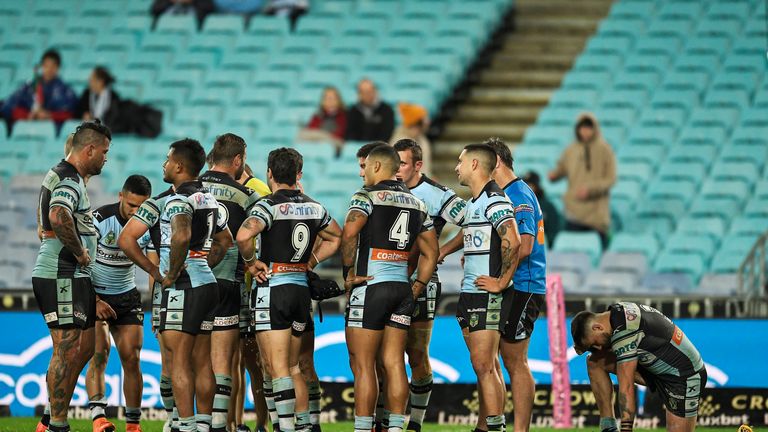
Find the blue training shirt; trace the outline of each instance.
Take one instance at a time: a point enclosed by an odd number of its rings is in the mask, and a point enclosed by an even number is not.
[[[467,202],[463,226],[464,260],[464,276],[460,292],[469,293],[486,293],[488,292],[475,286],[476,279],[480,276],[500,277],[502,264],[501,253],[501,239],[497,231],[500,225],[514,217],[514,211],[511,203],[502,190],[494,181],[489,181],[478,197],[472,199]]]
[[[94,289],[97,294],[115,295],[127,292],[135,288],[135,267],[133,263],[117,245],[117,241],[122,229],[127,222],[120,214],[118,202],[101,207],[93,212],[95,226],[98,232],[97,253],[92,272],[92,281]],[[149,232],[146,232],[137,242],[142,249],[150,248],[151,244]]]
[[[534,237],[533,247],[530,255],[519,262],[516,271],[513,276],[514,288],[519,291],[542,295],[546,293],[546,258],[543,215],[538,200],[532,190],[521,178],[517,178],[503,188],[505,193],[513,205],[520,235],[530,235]]]

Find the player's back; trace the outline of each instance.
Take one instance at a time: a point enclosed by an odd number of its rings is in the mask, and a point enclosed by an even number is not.
[[[411,193],[419,199],[424,202],[428,213],[433,222],[434,227],[437,237],[439,238],[444,227],[448,222],[459,226],[463,223],[466,205],[465,201],[456,195],[454,191],[438,183],[425,175],[423,175],[417,185],[410,189]]]
[[[76,232],[82,244],[89,251],[89,256],[94,257],[96,253],[97,234],[93,222],[89,200],[84,181],[73,165],[63,160],[46,173],[41,187],[38,202],[38,218],[41,226],[43,239],[33,272],[33,277],[47,278],[90,277],[91,268],[81,268],[71,251],[65,248],[54,232],[49,217],[49,212],[52,207],[60,206],[68,210],[72,215]]]
[[[385,180],[375,185],[362,188],[353,195],[350,211],[359,211],[367,216],[367,222],[360,233],[358,251],[356,274],[374,277],[372,284],[387,282],[408,282],[407,265],[408,257],[419,233],[432,228],[432,221],[428,216],[425,204],[415,196],[401,181]]]
[[[96,258],[93,265],[92,278],[94,289],[101,294],[120,294],[135,288],[135,281],[134,264],[117,245],[117,240],[127,220],[121,216],[118,203],[113,203],[99,208],[92,213],[99,235]],[[139,244],[142,249],[146,248],[150,242],[149,232],[139,239]]]
[[[521,291],[542,294],[546,294],[546,259],[543,214],[539,203],[533,191],[519,176],[504,188],[504,192],[512,203],[520,235],[533,235],[533,245],[530,255],[519,261],[513,280],[515,289]]]
[[[654,308],[650,306],[627,302],[621,302],[613,305],[609,308],[611,325],[614,330],[611,340],[614,352],[617,357],[617,362],[628,361],[636,358],[639,365],[655,375],[688,376],[702,369],[704,364],[699,353],[692,343],[686,336],[670,319]]]
[[[160,227],[160,218],[164,210],[165,205],[170,197],[174,195],[174,191],[172,187],[169,188],[157,196],[147,199],[138,209],[132,218],[136,219],[146,226],[147,226],[151,241],[148,248],[153,250],[159,253],[161,240]]]
[[[213,234],[225,228],[225,224],[219,218],[219,206],[216,200],[204,187],[200,181],[191,181],[180,185],[172,196],[167,199],[160,221],[161,240],[160,247],[160,270],[163,274],[167,273],[170,263],[170,253],[172,233],[171,220],[175,215],[182,214],[191,217],[191,235],[185,260],[186,266],[181,272],[175,284],[175,289],[183,289],[215,283],[217,282],[207,262],[207,255],[211,247]]]
[[[248,216],[248,212],[258,199],[258,195],[252,190],[238,183],[228,174],[216,171],[209,171],[199,176],[202,184],[219,203],[220,218],[225,221],[233,236],[236,236],[238,230]],[[244,264],[240,256],[236,244],[228,249],[224,258],[213,270],[214,275],[219,279],[234,281],[243,281],[244,275]]]
[[[288,189],[280,189],[256,202],[250,214],[265,223],[265,229],[261,234],[261,244],[260,259],[271,268],[272,275],[268,285],[275,286],[290,284],[307,285],[306,272],[314,243],[319,232],[326,228],[331,221],[330,215],[323,206],[298,190]]]
[[[464,276],[461,291],[469,293],[482,293],[487,292],[475,287],[475,280],[480,276],[487,275],[493,277],[500,277],[502,264],[501,247],[501,239],[497,231],[498,227],[503,223],[513,218],[514,214],[511,203],[501,189],[494,181],[490,181],[484,188],[478,197],[470,200],[467,204],[463,228],[464,252],[465,261],[464,266]]]

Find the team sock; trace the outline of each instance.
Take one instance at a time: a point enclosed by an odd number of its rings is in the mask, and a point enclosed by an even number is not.
[[[134,407],[126,407],[125,410],[126,424],[139,424],[141,417],[141,409]]]
[[[406,416],[403,414],[397,414],[389,413],[388,420],[388,432],[402,432],[405,424]]]
[[[216,391],[213,402],[212,430],[217,431],[225,431],[227,424],[227,415],[230,401],[232,386],[232,377],[228,375],[219,375],[215,375],[216,387]]]
[[[296,431],[309,432],[311,429],[310,416],[309,411],[296,412],[296,420],[295,427]]]
[[[278,417],[279,427],[281,432],[294,432],[295,428],[295,403],[296,399],[293,379],[289,376],[273,379],[272,383],[276,410]]]
[[[599,426],[601,431],[605,431],[607,429],[612,429],[617,430],[618,428],[618,424],[616,418],[611,417],[605,418],[606,417],[601,417],[599,421]]]
[[[54,421],[50,421],[48,427],[47,425],[48,431],[49,432],[68,432],[70,431],[70,427],[66,421],[62,423]]]
[[[474,430],[474,432],[489,432],[487,431],[476,427]]]
[[[309,411],[310,423],[313,428],[313,432],[319,432],[320,416],[320,409],[321,391],[319,382],[315,381],[307,382],[308,390]],[[314,427],[317,426],[317,429]]]
[[[179,424],[179,432],[197,432],[197,427],[195,419],[195,416],[188,417],[180,418],[178,422]]]
[[[44,412],[40,420],[40,423],[47,427],[50,423],[51,418],[50,413],[50,404],[46,404],[44,408]]]
[[[370,432],[373,427],[373,423],[374,419],[373,416],[355,416],[354,425],[354,432]]]
[[[94,421],[100,418],[106,418],[105,411],[107,404],[107,400],[105,396],[100,399],[96,400],[89,400],[89,407],[91,415],[92,421]]]
[[[179,432],[180,430],[180,419],[178,411],[174,401],[174,405],[172,409],[172,421],[171,426],[172,424],[172,432]]]
[[[167,414],[167,418],[171,421],[173,417],[173,413],[174,401],[173,394],[171,382],[171,378],[163,375],[161,375],[160,380],[160,391],[162,403]]]
[[[410,384],[410,401],[411,409],[410,418],[408,426],[408,430],[413,430],[419,432],[423,423],[427,407],[431,396],[433,385],[433,374],[427,376],[422,378],[412,380]]]
[[[279,430],[279,420],[276,409],[272,378],[269,374],[264,373],[263,378],[263,386],[265,399],[269,414],[270,420],[273,426],[273,431]]]
[[[489,432],[494,431],[505,431],[505,417],[502,415],[497,415],[495,416],[486,416],[486,420]]]
[[[391,415],[392,415],[390,411],[386,409],[383,410],[383,415],[381,419],[381,424],[382,430],[383,432],[387,432],[387,431],[390,426],[390,419]]]
[[[196,414],[195,416],[196,428],[197,432],[209,432],[211,429],[212,416],[209,414]]]

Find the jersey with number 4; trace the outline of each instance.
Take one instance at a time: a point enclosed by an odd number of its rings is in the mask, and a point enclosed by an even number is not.
[[[261,235],[261,243],[260,260],[270,267],[272,275],[268,282],[270,287],[289,284],[308,286],[306,273],[307,267],[317,235],[331,223],[331,217],[323,206],[297,190],[281,189],[257,201],[249,215],[259,220],[266,226]]]
[[[620,302],[609,307],[611,326],[613,330],[610,341],[618,363],[637,360],[638,365],[654,375],[670,375],[678,377],[686,377],[698,372],[704,367],[704,363],[698,351],[682,330],[673,323],[670,319],[654,308],[650,306],[627,302]]]
[[[360,212],[367,216],[367,221],[359,235],[356,274],[360,276],[373,276],[372,285],[386,282],[409,282],[407,264],[409,255],[419,233],[433,229],[433,220],[429,217],[425,203],[417,198],[401,181],[385,180],[373,186],[366,186],[353,195],[349,212]]]
[[[502,190],[494,181],[490,181],[477,197],[467,202],[463,231],[464,255],[465,259],[464,268],[464,276],[461,291],[467,293],[484,293],[488,292],[475,286],[476,279],[480,276],[500,277],[502,268],[501,239],[497,231],[500,226],[507,221],[514,220],[514,211],[511,203]]]
[[[207,262],[207,256],[211,248],[213,235],[226,228],[226,223],[219,215],[219,204],[198,180],[181,184],[172,196],[168,198],[160,220],[160,272],[164,275],[169,271],[172,233],[171,223],[173,218],[181,215],[185,215],[191,218],[191,235],[185,261],[186,268],[182,269],[174,285],[174,289],[184,289],[193,288],[217,282]]]

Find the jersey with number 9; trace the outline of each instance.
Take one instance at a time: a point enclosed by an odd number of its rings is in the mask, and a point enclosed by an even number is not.
[[[317,235],[331,223],[331,217],[323,206],[297,190],[281,189],[257,201],[249,215],[259,220],[266,226],[261,235],[260,260],[269,266],[273,276],[269,280],[269,286],[276,286],[290,284],[308,286],[306,274],[307,266]]]

